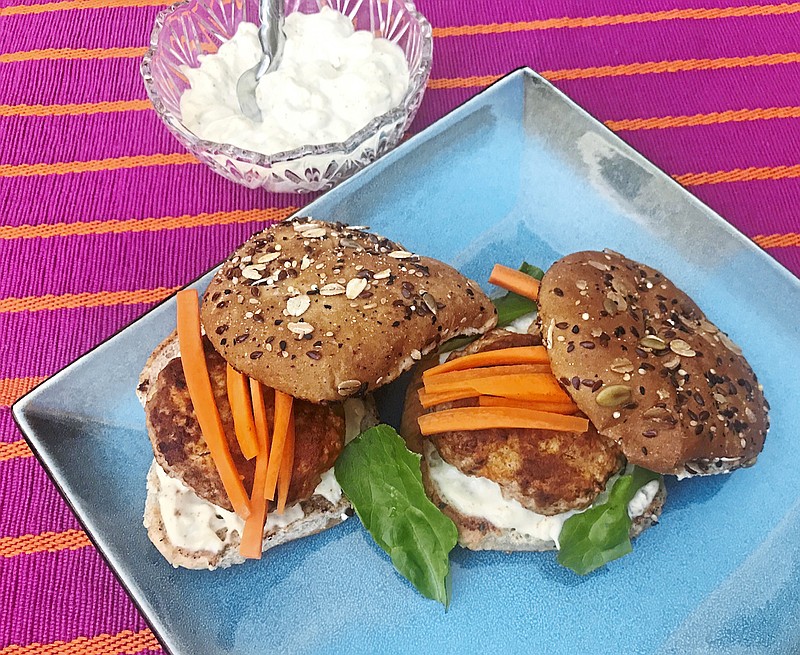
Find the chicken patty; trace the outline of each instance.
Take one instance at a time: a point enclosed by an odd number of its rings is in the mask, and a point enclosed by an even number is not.
[[[607,480],[623,466],[625,460],[616,444],[600,435],[591,424],[589,430],[584,434],[561,431],[525,429],[491,429],[437,434],[430,438],[442,458],[466,475],[488,478],[499,485],[504,497],[517,500],[523,506],[540,514],[550,515],[587,507],[606,486]],[[466,350],[453,356],[504,348],[534,345],[540,341],[537,335],[512,333],[498,329],[489,333],[474,343]],[[425,412],[418,403],[407,402],[405,424],[415,423],[418,416]],[[456,406],[473,406],[478,403],[474,399],[439,405],[426,411],[437,411]],[[408,398],[414,397],[421,384],[421,371],[412,383]]]
[[[180,479],[204,499],[225,509],[233,510],[196,419],[186,383],[180,357],[170,360],[158,376],[145,407],[149,434],[157,461],[167,473]],[[343,409],[338,405],[323,406],[294,400],[295,436],[294,468],[288,496],[287,504],[310,497],[325,471],[332,467],[344,445],[345,421]],[[204,336],[203,344],[213,391],[220,414],[231,455],[248,491],[252,488],[256,459],[246,460],[242,454],[235,436],[233,420],[226,389],[226,363]],[[274,405],[272,395],[267,393],[267,415],[271,424],[274,417]]]

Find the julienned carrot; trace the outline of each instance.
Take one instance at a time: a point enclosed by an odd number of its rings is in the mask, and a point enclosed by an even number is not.
[[[421,404],[423,408],[427,409],[443,403],[470,398],[477,397],[479,393],[471,389],[464,389],[451,392],[439,393],[433,393],[427,392],[424,388],[420,388],[417,393]]]
[[[523,346],[476,353],[471,355],[466,355],[443,363],[427,370],[423,374],[423,378],[426,379],[431,376],[453,371],[491,366],[521,364],[550,364],[545,346]]]
[[[578,409],[575,403],[538,401],[528,401],[492,396],[478,396],[479,406],[486,407],[505,407],[529,409],[568,415],[576,413]]]
[[[434,393],[439,389],[474,380],[491,378],[502,376],[524,374],[543,374],[553,377],[549,364],[544,364],[526,364],[502,366],[495,366],[448,372],[429,377],[424,379],[424,386],[427,391]]]
[[[441,393],[471,390],[476,392],[480,395],[488,395],[527,400],[567,402],[571,400],[569,396],[561,387],[551,374],[534,373],[532,374],[518,374],[504,375],[450,383],[432,385],[425,388],[432,393]]]
[[[237,514],[246,519],[250,513],[250,502],[230,453],[219,412],[215,400],[210,380],[203,347],[199,313],[199,302],[197,291],[192,289],[178,291],[177,298],[177,329],[183,369],[193,408],[204,439],[208,446],[227,495]]]
[[[527,409],[500,407],[469,407],[452,409],[421,415],[418,420],[421,433],[426,436],[445,432],[456,432],[496,428],[507,429],[519,428],[530,429],[543,429],[582,433],[588,430],[589,419]]]
[[[538,280],[520,271],[504,266],[500,264],[496,264],[493,269],[488,282],[524,297],[537,301],[539,293],[540,284]]]
[[[286,504],[291,480],[294,461],[295,439],[295,429],[294,414],[292,411],[289,422],[281,467],[278,480],[278,497],[276,510],[278,514],[283,514]]]
[[[265,447],[269,452],[270,440],[268,420],[266,411],[266,407],[264,386],[256,380],[249,378],[249,384],[252,403],[254,420],[259,451]]]
[[[250,391],[247,377],[233,368],[228,363],[226,374],[227,392],[234,422],[235,433],[242,453],[247,460],[251,459],[257,455],[259,450],[257,440]]]
[[[263,533],[267,503],[264,493],[269,457],[268,451],[264,448],[256,457],[255,475],[251,497],[251,513],[245,522],[240,545],[240,553],[244,558],[260,559],[262,553]]]
[[[250,379],[249,383],[259,452],[256,457],[255,473],[253,487],[251,493],[251,514],[245,523],[240,546],[240,553],[244,558],[260,559],[262,554],[263,531],[266,514],[267,502],[264,493],[269,456],[269,429],[266,412],[263,386],[255,380]]]
[[[274,500],[277,481],[282,462],[282,458],[292,412],[293,397],[275,389],[275,413],[270,457],[265,488],[265,497],[270,500]]]

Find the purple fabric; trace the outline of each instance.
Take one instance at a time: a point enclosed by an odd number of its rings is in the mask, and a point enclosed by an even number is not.
[[[143,313],[152,303],[129,300],[148,290],[180,286],[217,262],[264,221],[247,210],[296,208],[309,198],[269,195],[231,184],[199,164],[182,163],[110,168],[118,158],[184,152],[147,106],[137,67],[158,9],[144,0],[125,0],[104,8],[59,8],[45,0],[0,0],[0,35],[0,76],[0,390],[0,587],[0,655],[48,648],[28,645],[73,642],[63,653],[137,652],[158,653],[151,633],[96,552],[82,539],[78,523],[20,439],[7,408],[14,398]],[[693,175],[688,188],[795,273],[800,273],[800,106],[800,69],[797,40],[800,29],[800,3],[758,3],[753,0],[642,0],[624,7],[610,0],[555,0],[549,3],[419,0],[419,8],[436,27],[432,82],[411,131],[419,131],[480,90],[491,79],[525,64],[537,69],[672,176]],[[125,48],[124,56],[78,60],[32,52],[52,48],[112,48]],[[40,169],[27,176],[14,166],[79,162],[111,159],[94,172],[58,172]],[[29,114],[24,106],[134,101],[106,111],[46,108],[43,116]],[[765,169],[730,182],[696,174],[753,168]],[[673,61],[674,72],[655,72],[630,65]],[[676,125],[670,117],[703,115],[704,125]],[[743,58],[794,53],[791,63]],[[461,26],[484,26],[477,35],[453,35]],[[57,10],[21,14],[19,8],[38,5]],[[733,122],[719,112],[752,110]],[[632,119],[655,119],[646,125],[617,124]],[[715,60],[692,71],[690,60]],[[45,274],[31,266],[46,261]],[[62,294],[90,294],[75,300]]]

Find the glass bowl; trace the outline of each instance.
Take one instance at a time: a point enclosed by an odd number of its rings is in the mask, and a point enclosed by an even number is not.
[[[258,23],[258,0],[187,0],[173,5],[157,15],[151,38],[150,47],[141,64],[141,72],[147,93],[157,113],[175,137],[201,161],[231,181],[253,188],[263,188],[268,191],[304,193],[327,190],[347,178],[396,146],[413,119],[422,99],[432,64],[432,30],[427,20],[417,12],[412,2],[401,0],[287,0],[286,12],[316,13],[324,6],[330,6],[350,18],[357,29],[367,29],[394,42],[404,51],[410,72],[409,86],[401,102],[389,111],[374,119],[343,142],[307,146],[267,155],[225,144],[200,139],[181,123],[180,96],[190,85],[181,70],[181,66],[198,67],[198,56],[215,52],[221,43],[232,38],[240,22]]]

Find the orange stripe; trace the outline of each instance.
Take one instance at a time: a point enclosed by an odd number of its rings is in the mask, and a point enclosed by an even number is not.
[[[631,119],[613,120],[606,121],[605,125],[615,131],[661,129],[710,125],[737,122],[763,120],[800,118],[800,107],[790,106],[753,109],[732,110],[702,114]]]
[[[778,180],[796,178],[800,177],[800,164],[787,166],[738,168],[726,171],[691,173],[673,176],[676,181],[685,186],[691,186],[737,182],[745,182],[767,180]]]
[[[584,28],[658,22],[674,20],[706,20],[726,18],[781,15],[800,13],[800,3],[769,6],[750,6],[706,9],[697,8],[628,14],[579,17],[566,17],[502,23],[433,28],[434,37],[469,36],[570,28]]]
[[[0,558],[10,558],[25,554],[32,554],[44,552],[56,552],[64,550],[76,550],[92,545],[83,531],[74,529],[61,532],[46,532],[39,534],[30,534],[17,537],[0,537]]]
[[[147,47],[114,47],[112,48],[100,48],[90,49],[82,48],[74,49],[70,48],[30,50],[0,54],[0,64],[45,60],[99,60],[117,58],[141,58],[147,51]]]
[[[35,377],[4,378],[0,379],[0,407],[6,407],[11,405],[18,399],[46,379],[46,376],[38,376]]]
[[[543,76],[551,80],[567,80],[660,73],[684,72],[702,70],[713,70],[796,63],[800,62],[800,53],[779,53],[767,55],[760,55],[706,59],[669,60],[657,62],[648,62],[618,65],[556,70],[542,72]]]
[[[542,76],[552,81],[596,78],[661,73],[668,73],[737,68],[796,63],[800,62],[800,53],[776,53],[778,54],[705,59],[668,60],[657,62],[648,62],[618,65],[541,71]],[[432,79],[427,86],[432,89],[446,89],[484,87],[500,79],[499,75],[476,76]]]
[[[45,3],[34,5],[20,5],[0,8],[0,17],[16,15],[28,15],[58,11],[92,9],[121,8],[156,7],[163,7],[170,3],[163,0],[67,0],[58,2]]]
[[[129,111],[137,111],[146,110],[152,107],[151,103],[146,99],[136,100],[56,105],[0,105],[0,117],[29,116],[41,117],[52,116],[74,116]]]
[[[35,225],[28,224],[17,226],[0,226],[0,240],[8,240],[26,238],[42,238],[147,232],[257,222],[265,222],[271,220],[282,220],[295,211],[296,207],[239,210],[138,219],[117,219]]]
[[[151,155],[127,156],[97,160],[50,163],[22,164],[13,165],[7,164],[0,164],[0,177],[20,177],[106,171],[151,166],[158,166],[192,164],[200,163],[195,157],[188,153],[179,153],[165,154],[159,153]]]
[[[800,12],[800,3],[769,6],[751,6],[705,9],[688,9],[628,14],[581,17],[566,17],[495,24],[458,26],[434,28],[434,36],[439,37],[492,34],[553,29],[594,27],[615,25],[657,22],[686,19],[707,20],[736,17],[783,15]],[[22,5],[0,8],[0,16],[23,15],[68,10],[164,6],[169,3],[162,0],[67,0],[33,5]]]
[[[792,247],[800,247],[800,233],[787,233],[783,234],[757,235],[753,237],[753,241],[761,247],[766,249],[769,248]]]
[[[0,442],[0,462],[6,461],[14,459],[31,457],[33,454],[25,441],[21,439],[13,442]]]
[[[26,645],[11,644],[0,650],[0,655],[134,655],[145,650],[161,650],[161,646],[153,634],[149,629],[144,629],[137,632],[126,630],[116,634],[102,634],[91,637],[78,637],[68,642],[60,641],[45,643],[34,643]]]
[[[0,299],[0,313],[10,313],[26,311],[35,311],[69,309],[88,307],[104,307],[122,305],[153,303],[162,300],[182,287],[159,287],[151,289],[142,289],[131,291],[113,291],[70,293],[57,295],[47,294],[38,296],[14,297]]]

